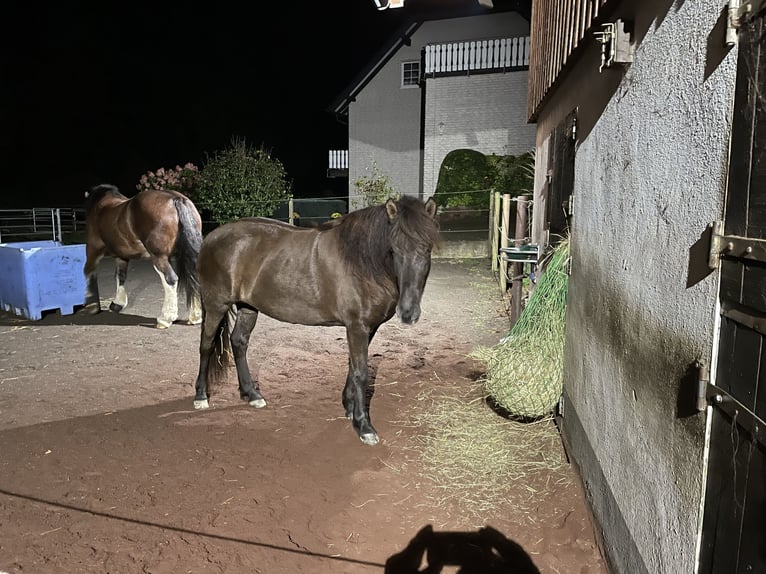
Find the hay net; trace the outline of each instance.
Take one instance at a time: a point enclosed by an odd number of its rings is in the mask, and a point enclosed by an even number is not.
[[[568,235],[558,244],[549,257],[537,284],[519,318],[506,337],[493,347],[476,349],[471,355],[487,364],[487,372],[485,385],[490,398],[512,416],[522,419],[536,419],[550,414],[558,403],[562,390],[563,357],[565,328],[566,296],[568,282],[567,265],[569,257],[569,240]]]

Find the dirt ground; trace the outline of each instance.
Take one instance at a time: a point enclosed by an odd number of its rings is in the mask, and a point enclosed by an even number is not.
[[[153,328],[162,292],[159,280],[147,262],[131,263],[126,286],[131,302],[120,316],[106,311],[95,316],[48,314],[38,322],[0,315],[0,571],[12,573],[366,573],[408,574],[416,572],[606,574],[575,469],[566,459],[552,421],[543,423],[549,440],[534,439],[528,453],[532,460],[561,460],[556,469],[500,478],[504,492],[483,500],[482,482],[496,477],[475,476],[476,488],[455,486],[433,477],[463,458],[459,451],[434,466],[421,457],[427,437],[443,431],[417,422],[440,399],[455,399],[455,418],[468,408],[497,419],[481,399],[482,366],[467,355],[478,345],[493,345],[509,330],[505,306],[487,260],[435,260],[424,297],[422,318],[416,326],[403,327],[394,319],[381,327],[370,349],[374,390],[370,415],[382,441],[373,447],[362,444],[343,415],[341,396],[348,362],[343,328],[294,326],[261,317],[251,339],[248,359],[269,405],[257,411],[238,399],[235,376],[204,412],[192,409],[199,327],[177,324],[165,331]],[[113,263],[106,259],[98,271],[103,299],[114,295]]]

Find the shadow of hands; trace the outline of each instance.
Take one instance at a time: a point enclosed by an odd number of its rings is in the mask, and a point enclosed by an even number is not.
[[[521,546],[490,526],[483,527],[476,532],[434,532],[431,525],[427,525],[416,534],[406,548],[386,560],[384,574],[437,574],[442,572],[444,566],[459,566],[458,574],[541,574],[530,558]],[[422,568],[425,557],[425,566]]]

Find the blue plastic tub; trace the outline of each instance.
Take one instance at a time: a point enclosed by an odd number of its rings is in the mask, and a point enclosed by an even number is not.
[[[59,310],[62,315],[72,314],[77,306],[85,305],[86,283],[83,271],[86,256],[84,244],[64,245],[54,240],[9,243],[0,243],[0,307],[5,311],[34,320],[41,319],[44,311]]]

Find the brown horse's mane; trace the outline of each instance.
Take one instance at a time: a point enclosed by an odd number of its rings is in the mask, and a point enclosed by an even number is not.
[[[86,197],[86,201],[84,206],[86,217],[94,207],[107,195],[122,199],[129,199],[122,194],[116,186],[108,184],[100,184],[90,189]]]
[[[394,221],[390,221],[385,204],[373,206],[354,211],[324,225],[324,229],[338,228],[341,255],[351,266],[359,276],[374,278],[385,276],[393,277],[394,273],[391,250],[400,248],[424,252],[429,251],[439,244],[440,238],[438,223],[426,211],[423,202],[411,196],[403,196],[396,201],[398,214]]]

